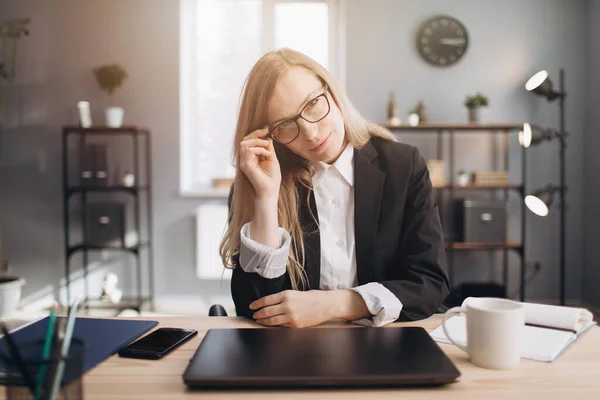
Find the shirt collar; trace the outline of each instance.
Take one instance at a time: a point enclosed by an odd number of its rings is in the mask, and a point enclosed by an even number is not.
[[[352,188],[354,181],[353,166],[354,148],[349,142],[343,152],[333,164],[329,164],[317,161],[312,163],[314,167],[314,171],[312,175],[313,187],[317,187],[327,171],[331,168],[335,168]]]

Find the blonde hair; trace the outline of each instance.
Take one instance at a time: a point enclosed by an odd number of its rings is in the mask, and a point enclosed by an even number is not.
[[[267,125],[267,110],[270,99],[280,78],[293,67],[301,67],[311,72],[327,86],[329,94],[340,110],[344,123],[346,140],[355,148],[361,148],[374,136],[395,140],[390,132],[378,125],[367,122],[352,105],[343,89],[332,75],[323,67],[308,56],[286,47],[266,54],[257,61],[245,81],[233,146],[234,158],[237,168],[230,211],[230,220],[219,250],[225,268],[235,268],[231,258],[239,254],[240,242],[240,231],[243,225],[253,219],[255,192],[253,186],[239,167],[239,146],[244,137],[250,133]],[[282,174],[278,203],[278,224],[290,233],[292,240],[287,266],[287,270],[293,289],[299,289],[301,283],[305,288],[307,282],[304,266],[304,248],[303,233],[299,218],[299,208],[300,202],[297,182],[307,187],[310,197],[311,183],[311,169],[308,161],[297,155],[282,145],[274,143]]]

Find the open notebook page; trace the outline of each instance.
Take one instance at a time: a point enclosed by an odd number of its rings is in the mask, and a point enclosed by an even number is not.
[[[521,356],[528,359],[547,362],[552,362],[571,344],[576,340],[577,336],[575,333],[553,329],[549,329],[529,326],[525,326],[524,330],[522,351]],[[454,316],[449,319],[446,324],[449,332],[453,339],[462,345],[466,345],[467,340],[466,327],[466,318],[463,316]],[[433,339],[438,342],[451,344],[444,333],[443,329],[441,326],[430,333]]]
[[[586,309],[561,306],[548,305],[532,303],[520,303],[524,305],[525,317],[525,323],[527,324],[550,327],[578,332],[578,333],[594,325],[592,313]],[[476,301],[477,298],[468,297],[464,300],[462,305],[464,308],[469,301]]]

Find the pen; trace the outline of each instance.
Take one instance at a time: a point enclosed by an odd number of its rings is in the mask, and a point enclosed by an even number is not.
[[[0,327],[3,333],[7,343],[10,353],[21,373],[25,382],[32,394],[34,394],[35,386],[31,379],[29,375],[25,364],[19,352],[17,347],[8,331],[4,322],[0,322]]]
[[[38,375],[37,380],[34,397],[35,400],[38,400],[40,397],[42,387],[45,379],[47,366],[46,363],[49,360],[52,343],[53,338],[56,319],[56,310],[52,308],[48,321],[48,325],[44,342],[42,358],[43,362]]]
[[[60,384],[63,377],[65,366],[65,360],[68,355],[77,313],[78,306],[78,302],[74,302],[72,306],[69,310],[67,322],[65,332],[64,338],[62,344],[61,354],[53,384],[50,399],[52,400],[56,399],[57,394],[60,387]]]

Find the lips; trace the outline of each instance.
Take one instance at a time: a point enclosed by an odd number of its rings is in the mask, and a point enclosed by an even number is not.
[[[325,139],[316,146],[309,151],[317,151],[322,149],[328,140],[331,134],[328,134]]]

